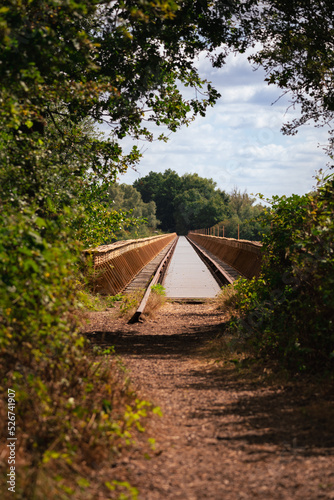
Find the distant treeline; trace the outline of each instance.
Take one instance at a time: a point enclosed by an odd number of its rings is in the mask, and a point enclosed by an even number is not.
[[[256,200],[249,196],[246,192],[242,193],[236,188],[230,193],[220,190],[212,179],[201,178],[198,174],[187,174],[180,176],[174,171],[169,169],[162,173],[151,172],[146,176],[139,179],[131,186],[125,184],[113,185],[109,188],[110,205],[117,210],[133,210],[132,215],[136,217],[143,217],[147,219],[147,223],[132,231],[141,236],[145,236],[147,231],[159,229],[165,232],[176,232],[180,234],[186,234],[190,230],[212,227],[218,223],[224,223],[226,237],[236,238],[238,234],[238,224],[240,229],[240,238],[254,240],[261,240],[264,229],[256,219],[264,207],[259,204],[254,204]]]

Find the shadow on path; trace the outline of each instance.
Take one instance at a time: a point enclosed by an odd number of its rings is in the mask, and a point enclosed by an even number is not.
[[[182,333],[165,335],[153,334],[144,334],[135,330],[126,333],[122,330],[109,332],[107,331],[96,331],[92,333],[86,333],[87,338],[94,344],[106,347],[110,346],[114,346],[117,354],[130,356],[139,354],[144,357],[157,356],[175,356],[175,357],[195,354],[201,346],[206,344],[208,341],[213,339],[224,331],[225,323],[219,325],[204,327],[188,327],[186,332]]]
[[[223,368],[207,374],[201,370],[191,370],[191,383],[187,386],[196,391],[207,390],[236,391],[238,395],[235,401],[231,402],[227,405],[220,401],[211,401],[210,405],[198,405],[192,414],[193,419],[220,419],[224,423],[217,432],[217,440],[228,442],[238,446],[246,445],[277,445],[284,454],[312,456],[334,455],[334,435],[333,431],[334,413],[333,395],[325,392],[319,393],[313,392],[307,381],[275,387],[240,379],[233,371]],[[234,415],[238,415],[238,426],[233,431],[228,432]],[[314,386],[314,392],[318,387]]]
[[[249,460],[260,460],[258,447],[279,447],[280,453],[297,456],[328,456],[334,453],[334,435],[333,430],[334,414],[333,395],[317,386],[314,390],[308,385],[307,381],[282,385],[270,386],[259,379],[251,378],[247,380],[247,373],[243,374],[228,366],[208,369],[205,365],[198,369],[191,368],[176,380],[172,380],[174,390],[194,394],[194,407],[188,416],[195,421],[214,421],[217,429],[216,437],[217,443],[226,443],[234,448],[255,447],[257,450]],[[178,362],[186,360],[197,355],[199,348],[224,331],[224,323],[212,326],[186,326],[180,334],[149,334],[132,327],[131,331],[118,330],[114,331],[97,331],[85,334],[93,343],[105,347],[114,346],[117,354],[128,358],[135,357],[138,361],[154,359],[162,362],[161,373],[168,381],[168,366],[163,364],[166,360]],[[220,396],[224,392],[235,394],[234,400],[227,402]],[[276,453],[273,449],[269,451],[263,453]],[[202,397],[210,391],[211,396]],[[212,396],[212,392],[218,395],[216,399]],[[237,415],[237,426],[235,419]]]

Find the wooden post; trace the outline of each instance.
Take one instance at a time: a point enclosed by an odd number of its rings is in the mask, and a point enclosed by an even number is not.
[[[223,237],[225,237],[225,227],[223,224]]]
[[[240,237],[240,232],[239,225],[238,223],[238,241]]]

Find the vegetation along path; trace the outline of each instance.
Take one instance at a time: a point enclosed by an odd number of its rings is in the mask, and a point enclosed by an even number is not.
[[[240,364],[228,354],[217,363],[213,350],[217,335],[223,331],[226,315],[216,309],[214,303],[198,304],[167,303],[159,311],[154,319],[134,325],[128,325],[111,311],[90,313],[90,321],[86,328],[87,335],[98,344],[113,345],[128,369],[133,383],[140,396],[161,407],[163,415],[152,420],[148,427],[148,434],[156,439],[156,446],[149,459],[137,454],[117,466],[117,477],[128,479],[139,491],[139,500],[159,500],[172,499],[195,500],[210,499],[215,500],[254,499],[334,499],[333,434],[333,408],[329,389],[318,384],[294,379],[293,383],[271,375],[269,367],[239,368]]]

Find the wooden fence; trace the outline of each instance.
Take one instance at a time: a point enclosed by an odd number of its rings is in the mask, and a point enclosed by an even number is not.
[[[262,257],[262,245],[258,242],[253,242],[246,240],[239,240],[228,238],[206,235],[190,232],[188,238],[208,250],[222,261],[225,262],[234,268],[246,278],[251,278],[260,274]]]
[[[93,256],[95,280],[95,290],[101,294],[106,294],[115,295],[123,290],[141,270],[144,267],[153,259],[172,241],[176,238],[176,233],[161,235],[142,239],[122,241],[114,243],[110,245],[103,245],[93,249],[86,250],[85,253],[92,254]]]

